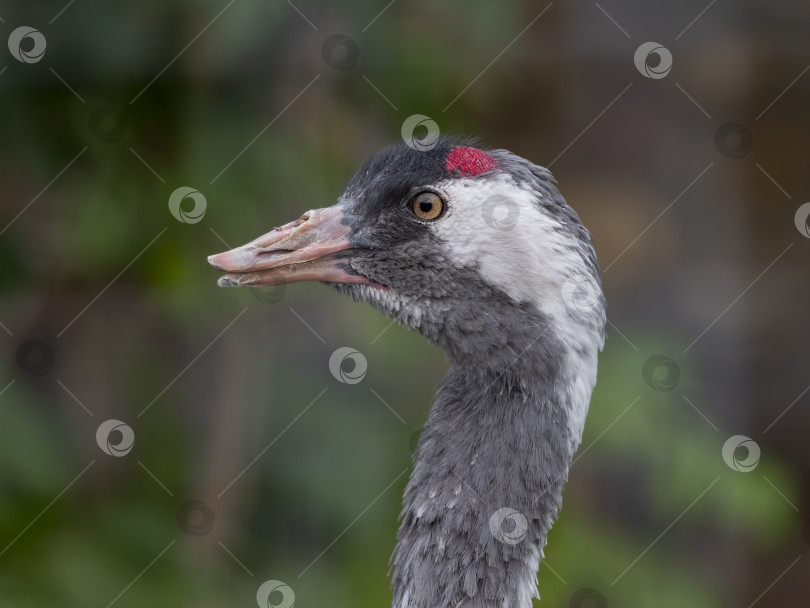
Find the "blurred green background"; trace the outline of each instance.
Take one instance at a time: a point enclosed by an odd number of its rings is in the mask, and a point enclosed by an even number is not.
[[[264,580],[289,584],[299,606],[382,607],[390,603],[387,573],[413,443],[447,365],[440,352],[377,313],[313,284],[256,292],[219,289],[205,256],[242,243],[313,208],[332,204],[361,161],[399,138],[402,122],[413,113],[430,116],[444,132],[471,135],[552,168],[563,192],[593,233],[604,274],[610,324],[585,434],[539,574],[540,606],[698,608],[804,606],[808,598],[810,472],[807,238],[793,218],[809,194],[810,6],[792,2],[471,1],[328,2],[324,0],[132,2],[4,2],[0,7],[0,39],[27,25],[40,31],[48,47],[43,57],[31,57],[34,39],[0,48],[0,335],[4,355],[0,389],[0,606],[249,607]],[[368,359],[368,373],[357,385],[341,384],[328,371],[329,356],[340,346],[354,347]],[[208,206],[200,222],[184,224],[169,212],[169,195],[182,185],[201,191]],[[654,40],[672,52],[673,66],[663,78],[646,78],[633,63],[637,47]],[[134,431],[134,447],[120,458],[105,454],[95,440],[99,424],[119,419]],[[745,473],[723,460],[722,446],[736,434],[750,438],[762,451],[755,468]],[[738,461],[756,460],[743,447],[733,454]]]

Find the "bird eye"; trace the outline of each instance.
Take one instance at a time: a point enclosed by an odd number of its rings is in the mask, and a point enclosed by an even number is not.
[[[440,196],[433,192],[427,191],[419,194],[412,200],[412,209],[416,216],[423,220],[434,220],[440,217],[444,211],[444,202]]]

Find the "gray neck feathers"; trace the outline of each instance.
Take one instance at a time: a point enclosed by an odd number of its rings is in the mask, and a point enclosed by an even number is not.
[[[397,546],[392,561],[395,608],[529,608],[536,591],[536,574],[546,536],[561,506],[561,495],[577,440],[572,440],[568,417],[571,395],[565,390],[570,376],[569,353],[537,311],[456,309],[466,329],[463,336],[440,332],[430,337],[444,347],[452,361],[449,372],[442,383],[417,448],[413,473],[406,489]]]

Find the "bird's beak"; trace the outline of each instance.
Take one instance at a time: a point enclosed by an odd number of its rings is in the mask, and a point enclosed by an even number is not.
[[[340,204],[331,207],[309,211],[299,219],[277,228],[240,247],[208,257],[209,264],[228,273],[219,279],[218,284],[223,287],[243,285],[257,287],[315,280],[333,282],[370,284],[367,279],[353,271],[344,252],[352,247],[349,238],[349,227],[344,212],[344,206]]]

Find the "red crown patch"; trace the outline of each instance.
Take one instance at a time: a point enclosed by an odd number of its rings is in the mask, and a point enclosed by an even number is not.
[[[448,155],[446,162],[446,170],[449,172],[457,172],[461,175],[467,177],[473,177],[497,168],[497,163],[490,155],[483,151],[475,148],[459,146],[452,149]]]

